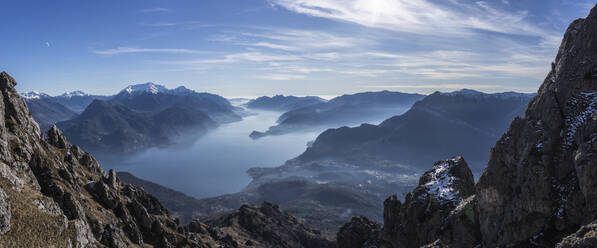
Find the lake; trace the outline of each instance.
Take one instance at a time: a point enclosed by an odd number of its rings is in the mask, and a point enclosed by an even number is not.
[[[277,112],[250,110],[257,115],[245,117],[242,121],[225,124],[192,142],[165,148],[153,148],[132,156],[121,159],[117,162],[102,162],[102,166],[106,169],[114,169],[118,171],[128,171],[140,178],[160,184],[198,198],[211,197],[240,191],[249,183],[251,178],[246,174],[246,170],[253,167],[276,167],[304,152],[308,142],[314,140],[320,132],[301,132],[277,136],[269,136],[253,141],[248,135],[254,130],[262,131],[273,125],[281,113]]]

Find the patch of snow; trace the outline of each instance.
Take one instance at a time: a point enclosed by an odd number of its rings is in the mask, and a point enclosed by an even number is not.
[[[437,198],[441,200],[452,201],[457,200],[461,200],[459,196],[459,192],[452,187],[456,180],[457,179],[448,172],[451,167],[453,165],[447,162],[443,162],[433,167],[435,168],[431,175],[431,180],[423,186],[427,189],[428,193],[433,195]]]
[[[565,120],[565,124],[566,130],[563,135],[564,137],[563,145],[565,149],[570,148],[573,144],[575,135],[579,129],[583,127],[589,119],[597,119],[597,92],[581,92],[577,97],[573,97],[568,101],[567,105],[575,108],[580,107],[581,110],[568,116],[566,116]]]
[[[159,85],[150,82],[143,84],[131,85],[127,86],[123,91],[120,92],[125,92],[129,94],[152,93],[150,94],[166,93],[170,91],[166,87],[162,85]]]

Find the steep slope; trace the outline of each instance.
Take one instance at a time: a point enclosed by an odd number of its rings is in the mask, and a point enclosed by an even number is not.
[[[325,158],[337,158],[353,161],[371,160],[371,158],[384,159],[412,166],[416,168],[431,163],[438,157],[446,157],[455,154],[463,154],[471,163],[474,171],[480,172],[489,156],[490,148],[505,130],[512,119],[523,114],[524,110],[531,98],[532,94],[510,93],[487,94],[470,90],[462,90],[450,93],[443,93],[437,92],[416,103],[411,109],[404,114],[387,119],[378,126],[368,125],[352,128],[331,129],[321,134],[307,151],[297,158],[302,161],[310,161]]]
[[[157,198],[175,217],[179,218],[182,223],[188,223],[194,219],[197,219],[205,216],[195,212],[202,207],[201,201],[193,197],[191,197],[185,194],[155,183],[138,178],[127,172],[116,172],[119,179],[125,182],[142,188]]]
[[[3,71],[0,76],[0,247],[215,247],[252,247],[254,243],[264,247],[311,247],[306,244],[329,242],[317,237],[317,232],[297,222],[295,218],[284,213],[274,206],[266,204],[260,207],[250,207],[254,212],[267,214],[254,215],[233,213],[218,217],[224,219],[238,219],[238,225],[228,225],[224,222],[214,221],[212,226],[196,221],[187,226],[180,225],[155,198],[140,188],[121,182],[113,171],[105,173],[93,157],[76,146],[70,144],[56,127],[49,129],[47,141],[42,138],[38,126],[27,109],[26,105],[14,89],[16,81]],[[247,223],[267,224],[267,232],[254,232]],[[305,237],[310,243],[302,242],[299,237],[296,242],[286,242],[286,236]]]
[[[351,125],[358,125],[364,122],[376,120],[382,120],[392,116],[402,114],[407,110],[417,101],[423,98],[423,95],[415,94],[409,94],[397,92],[382,91],[380,92],[368,92],[339,96],[327,102],[308,106],[292,110],[285,113],[279,117],[277,125],[271,127],[264,133],[255,131],[251,135],[252,138],[259,138],[268,135],[278,135],[296,131],[307,130],[315,128]]]
[[[254,99],[245,104],[246,107],[250,109],[259,109],[275,111],[289,111],[317,104],[326,102],[327,101],[319,97],[311,96],[301,97],[291,96],[278,95],[271,97],[265,96]]]

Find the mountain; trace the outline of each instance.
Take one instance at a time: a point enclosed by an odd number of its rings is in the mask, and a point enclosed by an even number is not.
[[[78,114],[82,113],[86,107],[90,104],[95,100],[107,100],[111,98],[111,96],[92,95],[85,93],[81,91],[73,91],[71,92],[67,92],[62,94],[58,96],[53,97],[55,101],[59,103],[73,111]]]
[[[298,131],[331,126],[357,125],[369,121],[377,119],[384,119],[402,113],[408,109],[417,101],[423,98],[423,95],[415,94],[409,94],[397,92],[382,91],[380,92],[368,92],[339,96],[327,102],[320,103],[288,111],[281,115],[277,122],[278,124],[269,128],[266,132],[253,132],[249,137],[258,138],[268,135],[278,135]]]
[[[174,89],[169,89],[164,86],[149,83],[136,85],[130,85],[114,96],[93,100],[80,114],[56,123],[72,141],[103,159],[139,151],[147,148],[165,146],[177,143],[183,138],[187,140],[199,137],[220,124],[240,120],[244,113],[224,98],[217,95],[206,93],[198,93],[182,86]],[[69,99],[74,102],[76,98],[85,99],[91,96],[78,91],[51,99],[61,99],[65,101]],[[39,115],[37,111],[33,115]]]
[[[395,195],[384,201],[384,226],[381,231],[369,222],[356,220],[344,226],[342,235],[338,235],[340,247],[360,247],[367,243],[383,243],[387,247],[556,247],[560,248],[583,247],[597,247],[597,191],[595,186],[597,182],[597,159],[594,155],[597,149],[597,66],[589,61],[597,61],[597,44],[593,41],[597,40],[597,5],[586,19],[578,19],[570,24],[564,36],[551,70],[527,108],[524,116],[515,118],[508,129],[494,145],[486,168],[472,190],[467,182],[466,193],[456,184],[461,177],[452,170],[435,166],[420,179],[419,187],[407,195],[404,204]]]
[[[196,221],[184,226],[168,212],[157,199],[142,189],[120,181],[114,171],[105,172],[92,156],[75,145],[71,145],[57,128],[53,127],[47,132],[47,139],[42,138],[38,125],[31,116],[24,101],[15,90],[16,81],[3,71],[0,75],[0,110],[3,114],[0,123],[0,172],[0,247],[198,247],[334,247],[333,243],[322,238],[317,231],[305,226],[298,219],[283,212],[275,205],[264,203],[259,206],[243,206],[238,210],[210,217],[208,223]]]
[[[300,97],[292,96],[277,95],[272,97],[264,96],[254,99],[249,101],[245,106],[250,109],[259,109],[275,111],[280,111],[284,112],[308,106],[312,105],[326,102],[327,101],[319,97],[313,96]]]
[[[297,159],[304,162],[327,158],[338,158],[345,160],[360,162],[370,160],[374,158],[393,161],[414,167],[431,163],[438,157],[446,157],[452,154],[463,154],[473,165],[474,171],[480,172],[489,156],[490,148],[506,129],[511,120],[524,114],[525,109],[533,95],[513,92],[490,94],[465,89],[460,91],[445,93],[437,92],[428,96],[416,103],[405,114],[389,118],[377,126],[373,125],[362,125],[358,127],[330,129],[321,134],[307,151]]]
[[[46,94],[32,91],[33,92],[22,93],[20,94],[24,99],[34,118],[40,126],[41,130],[47,130],[53,125],[61,121],[69,120],[77,115],[74,111],[68,108],[57,101],[52,97]]]
[[[84,112],[72,119],[57,124],[64,132],[66,136],[75,143],[99,156],[124,154],[141,150],[149,147],[169,145],[181,137],[189,135],[197,137],[204,134],[209,130],[219,126],[216,122],[210,118],[208,114],[182,103],[174,105],[155,113],[141,112],[134,111],[113,101],[104,101],[96,100],[88,106]]]
[[[164,86],[151,83],[130,85],[111,98],[110,101],[124,106],[134,111],[141,112],[154,113],[159,112],[176,105],[184,105],[206,113],[214,120],[220,123],[227,123],[241,120],[242,118],[236,111],[239,109],[233,106],[228,100],[218,95],[207,93],[199,93],[186,88],[183,86],[173,89],[168,89]]]
[[[462,90],[457,92],[431,94],[418,102],[405,114],[387,119],[379,125],[364,124],[354,128],[345,127],[324,131],[303,154],[279,167],[249,169],[248,173],[254,180],[239,193],[199,200],[202,204],[197,212],[206,215],[236,208],[242,204],[253,204],[263,200],[279,204],[282,209],[303,218],[310,224],[319,228],[326,234],[333,233],[353,215],[362,215],[373,221],[382,222],[382,202],[389,195],[398,194],[402,197],[419,183],[419,178],[433,157],[452,152],[466,154],[476,159],[475,170],[480,173],[481,165],[487,161],[491,147],[515,117],[524,113],[524,109],[533,95],[514,92],[490,94],[469,90]]]

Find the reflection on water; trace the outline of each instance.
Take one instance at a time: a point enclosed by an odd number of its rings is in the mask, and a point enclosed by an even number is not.
[[[165,149],[159,148],[151,149],[139,154],[113,162],[103,162],[102,165],[106,168],[130,172],[138,177],[164,185],[198,198],[208,197],[237,192],[249,183],[250,179],[245,171],[252,167],[274,167],[283,164],[286,160],[296,157],[306,149],[308,142],[314,140],[320,132],[304,132],[263,138],[258,140],[252,140],[248,135],[254,130],[262,130],[274,124],[281,113],[265,111],[250,111],[258,114],[246,117],[242,121],[223,125],[190,144],[184,145],[176,145]]]

